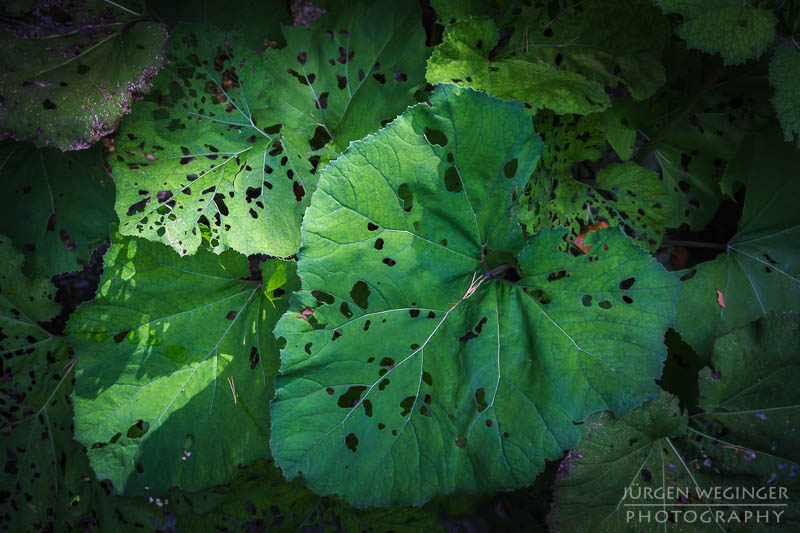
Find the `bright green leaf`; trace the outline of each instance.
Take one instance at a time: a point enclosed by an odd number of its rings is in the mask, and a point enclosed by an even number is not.
[[[204,239],[215,253],[231,248],[245,254],[262,253],[280,257],[292,256],[299,249],[301,216],[316,185],[315,171],[351,142],[373,132],[413,102],[413,94],[424,82],[425,45],[417,5],[384,1],[369,5],[355,3],[320,18],[311,28],[283,27],[288,46],[254,55],[238,36],[193,26],[176,31],[170,45],[171,68],[157,79],[153,97],[137,105],[117,138],[117,155],[113,165],[118,190],[116,208],[121,221],[120,233],[164,242],[183,254],[193,254]]]
[[[36,9],[25,17],[5,17],[0,32],[0,67],[4,73],[0,86],[2,101],[0,108],[0,136],[32,141],[40,146],[53,146],[66,151],[85,148],[112,131],[121,117],[128,112],[134,101],[150,89],[151,81],[164,63],[164,45],[167,39],[166,28],[156,23],[144,21],[129,9],[117,4],[95,0],[87,0],[68,7],[50,6]]]
[[[286,478],[302,477],[317,494],[339,493],[355,505],[420,504],[440,493],[503,490],[528,485],[548,459],[558,458],[583,432],[575,422],[603,408],[622,414],[658,392],[654,382],[661,372],[664,331],[672,319],[678,284],[657,262],[617,230],[594,232],[587,240],[592,253],[577,256],[559,251],[565,231],[541,231],[527,246],[508,206],[537,163],[542,146],[520,104],[505,103],[473,91],[442,84],[427,105],[416,106],[375,135],[353,145],[323,172],[306,217],[298,269],[303,285],[275,330],[286,342],[272,407],[272,451]]]
[[[109,479],[118,491],[133,494],[161,495],[173,484],[192,491],[229,480],[239,466],[268,456],[268,403],[273,393],[273,377],[278,365],[278,347],[270,331],[288,304],[288,296],[275,306],[262,296],[262,282],[252,281],[247,259],[231,251],[218,256],[206,251],[182,259],[171,249],[144,240],[128,239],[114,244],[107,253],[97,298],[79,307],[67,325],[70,344],[80,355],[73,398],[75,409],[75,438],[86,446],[93,467],[100,479]],[[294,280],[289,282],[286,293],[294,289]]]
[[[792,145],[781,141],[777,135],[760,134],[745,141],[746,148],[732,161],[728,170],[732,180],[747,184],[747,194],[737,233],[727,244],[727,252],[710,261],[680,273],[683,285],[675,327],[685,341],[707,360],[714,339],[773,311],[797,309],[800,297],[800,215],[795,202],[800,194],[800,182],[795,174],[800,165],[800,155]]]
[[[0,146],[0,178],[7,188],[0,199],[0,231],[7,235],[26,252],[26,271],[47,276],[80,269],[88,260],[93,250],[105,241],[111,225],[116,219],[113,209],[114,184],[105,170],[100,146],[74,153],[65,153],[52,149],[40,149],[24,143],[7,143]]]
[[[775,89],[775,94],[772,100],[784,131],[785,140],[790,141],[800,134],[800,94],[798,90],[800,77],[800,51],[796,47],[785,44],[776,49],[775,54],[770,65],[769,74],[769,81]]]
[[[686,41],[689,47],[713,54],[718,52],[726,64],[739,64],[753,58],[758,58],[770,44],[775,35],[776,18],[770,11],[748,5],[741,0],[661,0],[658,4],[665,13],[676,13],[681,15],[685,21],[676,30],[677,34]]]

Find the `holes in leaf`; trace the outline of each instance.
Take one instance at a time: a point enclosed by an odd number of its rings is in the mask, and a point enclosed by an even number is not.
[[[379,226],[376,225],[371,222],[370,221],[367,225],[368,230],[371,231],[375,231],[379,229]]]
[[[122,342],[125,338],[129,334],[130,330],[125,330],[118,333],[113,336],[113,340],[118,344]]]
[[[386,378],[385,378],[379,383],[378,387],[379,391],[382,391],[390,384],[390,380]]]
[[[492,420],[488,419],[485,420],[485,425],[488,427],[492,427],[493,423]]]
[[[327,108],[327,102],[329,94],[328,91],[324,91],[326,92],[321,93],[317,101],[316,105],[317,109],[323,110]]]
[[[432,386],[432,378],[430,374],[426,371],[422,371],[422,381],[429,386]]]
[[[301,202],[304,197],[306,192],[303,186],[296,181],[293,184],[293,191],[295,198],[297,202]]]
[[[397,263],[391,258],[387,257],[382,260],[382,262],[386,265],[390,267],[392,267]]]
[[[350,386],[344,394],[340,395],[337,401],[337,405],[341,408],[349,409],[356,406],[361,397],[362,393],[367,389],[367,386]]]
[[[410,187],[407,183],[403,183],[399,185],[397,191],[397,195],[403,203],[403,208],[405,212],[410,212],[413,206],[413,194]]]
[[[446,135],[442,131],[424,127],[424,134],[425,138],[430,144],[442,146],[446,146],[448,142]]]
[[[386,428],[385,424],[379,422],[377,426],[379,430],[382,430]]]
[[[401,413],[401,417],[406,417],[410,413],[416,399],[416,396],[409,396],[405,398],[400,402],[400,407],[402,408]]]
[[[542,289],[536,288],[535,289],[523,288],[524,292],[530,296],[535,300],[540,303],[546,305],[550,303],[551,299]]]
[[[461,192],[463,188],[461,180],[457,170],[455,167],[449,167],[445,173],[444,180],[445,186],[447,191],[452,192]]]
[[[367,285],[364,281],[359,281],[355,283],[350,292],[350,295],[356,305],[357,305],[363,309],[367,309],[368,305],[368,299],[371,292]]]
[[[476,389],[475,394],[474,393],[478,412],[482,412],[488,407],[488,403],[485,400],[485,390],[483,387]]]
[[[633,299],[629,296],[628,295],[624,295],[623,294],[622,299],[626,304],[631,304],[633,303]]]
[[[398,82],[406,82],[408,78],[407,74],[403,72],[397,72],[397,71],[393,73],[393,75],[394,79]]]
[[[326,292],[318,290],[312,290],[311,292],[312,296],[316,299],[318,304],[322,305],[325,304],[329,305],[335,302],[334,296]]]
[[[382,85],[386,83],[386,78],[384,74],[382,73],[374,73],[372,77]]]
[[[381,238],[377,238],[374,244],[374,248],[378,250],[382,250],[384,245],[384,240]]]
[[[367,320],[364,325],[363,330],[366,331],[368,330],[371,324],[371,321],[369,320]]]
[[[592,296],[588,294],[584,294],[581,299],[581,301],[582,305],[586,307],[590,307],[592,303]]]
[[[467,439],[466,437],[462,435],[458,435],[455,441],[455,445],[460,448],[465,448],[467,444]]]
[[[622,290],[627,290],[631,288],[634,284],[636,280],[632,277],[622,280],[619,284],[619,288]]]
[[[514,158],[505,164],[503,170],[504,174],[506,178],[512,178],[516,175],[518,167],[518,159]]]
[[[331,341],[336,341],[339,337],[343,336],[342,335],[341,331],[337,330],[334,330],[333,335],[332,333]]]
[[[150,425],[149,423],[142,420],[143,419],[138,419],[128,430],[126,434],[128,438],[136,439],[140,438],[146,434],[149,429]]]
[[[311,355],[311,348],[313,344],[314,343],[308,342],[304,347],[305,352],[309,355]]]
[[[548,276],[546,281],[551,282],[568,277],[568,272],[564,269],[563,269],[553,272],[551,272]]]
[[[602,309],[607,310],[611,308],[612,306],[611,302],[607,300],[603,300],[598,303],[598,306]]]
[[[343,316],[347,318],[351,318],[353,316],[353,312],[351,311],[347,302],[342,302],[340,306],[340,312]]]
[[[641,471],[641,477],[643,482],[646,483],[650,483],[650,482],[652,478],[652,473],[648,470],[644,468]]]
[[[692,279],[696,274],[697,273],[697,269],[693,269],[680,277],[680,281],[686,281]]]
[[[49,99],[45,99],[42,103],[43,108],[46,110],[53,110],[57,108],[56,104],[55,104]]]
[[[317,150],[321,148],[331,141],[331,137],[325,127],[321,126],[317,126],[314,135],[310,141],[309,144],[312,150]]]
[[[235,319],[237,315],[237,311],[233,310],[230,310],[226,315],[226,319],[231,320],[231,321]]]
[[[362,403],[363,408],[364,406],[365,415],[368,417],[372,417],[372,414],[373,410],[371,401],[369,399],[365,399]]]
[[[345,441],[346,446],[351,452],[355,453],[357,451],[358,443],[358,439],[355,434],[351,432],[346,436]]]
[[[302,50],[298,53],[297,58],[298,61],[301,65],[305,65],[307,59],[307,55],[306,51]]]
[[[410,317],[412,318],[416,318],[419,316],[420,312],[418,309],[410,309],[409,312]]]
[[[333,395],[335,391],[334,390],[332,387],[327,387],[325,390],[328,395]]]
[[[255,347],[251,347],[251,349],[249,357],[250,365],[250,369],[253,370],[257,366],[260,359],[260,355],[257,348]]]

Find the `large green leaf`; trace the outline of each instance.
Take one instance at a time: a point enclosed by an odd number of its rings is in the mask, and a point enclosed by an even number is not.
[[[100,145],[84,151],[66,154],[52,149],[40,149],[25,143],[5,143],[0,146],[0,178],[5,186],[5,194],[0,197],[0,231],[9,236],[26,254],[26,271],[48,276],[81,268],[95,248],[104,241],[116,217],[113,210],[114,184],[105,171]]]
[[[775,89],[775,94],[772,100],[784,131],[785,138],[788,142],[800,135],[800,94],[797,81],[800,77],[800,50],[788,44],[784,44],[776,49],[775,54],[770,64],[769,77],[770,82]]]
[[[288,273],[286,284],[267,298],[264,286],[270,280],[252,281],[247,259],[232,251],[217,256],[207,250],[185,259],[161,245],[134,238],[115,243],[107,253],[97,298],[79,308],[69,322],[68,337],[79,356],[74,394],[76,439],[88,447],[91,464],[101,479],[109,479],[120,493],[158,495],[174,484],[192,491],[229,480],[238,466],[269,455],[267,440],[269,426],[267,405],[273,393],[273,378],[278,366],[278,348],[270,330],[288,305],[288,295],[275,299],[282,291],[291,292],[295,286],[294,263],[280,263]],[[265,270],[279,260],[266,263]]]
[[[113,165],[118,190],[116,207],[121,233],[163,242],[183,254],[192,254],[205,239],[216,253],[231,248],[246,254],[265,253],[280,257],[292,256],[299,249],[301,216],[316,185],[315,170],[353,141],[380,128],[381,121],[391,119],[413,102],[413,94],[424,82],[424,33],[418,21],[419,11],[415,5],[385,1],[370,4],[355,3],[320,18],[311,29],[284,27],[287,47],[253,54],[237,35],[229,35],[203,26],[178,29],[169,46],[173,67],[157,80],[153,98],[138,104],[117,138],[117,157]]]
[[[113,130],[121,116],[130,111],[132,103],[150,89],[151,81],[164,62],[164,45],[167,39],[166,28],[154,22],[145,21],[134,11],[118,3],[98,0],[37,3],[27,12],[4,17],[0,30],[1,67],[4,73],[0,86],[0,136],[32,141],[40,146],[53,146],[66,151],[85,148]]]
[[[0,528],[4,531],[74,531],[96,526],[101,530],[129,530],[132,525],[158,519],[156,508],[146,508],[144,500],[110,499],[108,490],[93,475],[83,447],[73,440],[71,394],[75,361],[64,339],[46,331],[41,324],[53,319],[61,309],[52,301],[55,288],[48,279],[28,278],[22,273],[24,256],[16,252],[6,237],[0,237],[0,373],[2,377],[0,388],[0,409],[4,413],[0,431],[0,444],[4,450],[3,467],[0,478],[4,491],[0,499]]]
[[[744,207],[736,235],[728,242],[726,252],[713,260],[680,273],[683,284],[675,327],[685,340],[704,358],[708,357],[714,339],[769,312],[797,309],[800,299],[800,215],[795,201],[800,193],[800,182],[796,176],[800,163],[800,155],[791,143],[782,142],[778,134],[765,134],[747,138],[744,148],[731,163],[728,172],[730,181],[739,181],[747,186]]]
[[[622,414],[654,394],[664,355],[663,334],[673,315],[678,283],[657,262],[617,230],[594,232],[587,240],[592,252],[578,256],[559,251],[565,231],[541,231],[525,246],[512,201],[537,163],[542,146],[520,104],[505,103],[469,89],[442,84],[427,103],[411,109],[380,132],[352,146],[323,172],[305,219],[298,270],[303,284],[275,331],[286,343],[272,407],[272,452],[287,479],[301,477],[319,494],[339,493],[356,505],[399,503],[421,504],[435,495],[457,491],[490,491],[527,485],[543,467],[544,460],[557,458],[577,441],[582,429],[575,424],[597,410],[610,409]]]
[[[800,441],[795,431],[800,415],[798,389],[784,385],[800,378],[800,332],[796,313],[766,318],[717,340],[713,358],[715,370],[705,369],[700,373],[700,405],[703,411],[688,418],[678,410],[677,401],[666,395],[658,402],[649,402],[620,420],[605,412],[589,420],[588,433],[562,465],[549,521],[553,531],[687,531],[795,531],[800,525],[800,515],[790,501],[800,486],[798,475]],[[756,521],[756,512],[768,513],[769,521]],[[756,489],[769,491],[757,496],[743,492]]]
[[[661,0],[658,4],[665,13],[676,13],[681,15],[685,21],[676,30],[677,34],[686,41],[690,47],[710,53],[719,53],[726,64],[738,64],[760,56],[770,44],[775,35],[776,18],[770,11],[748,5],[740,0]]]

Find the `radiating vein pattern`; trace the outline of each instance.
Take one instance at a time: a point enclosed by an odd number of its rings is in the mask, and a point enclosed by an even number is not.
[[[377,134],[355,143],[323,172],[305,219],[298,270],[303,284],[275,331],[285,342],[272,410],[272,451],[287,478],[303,477],[317,494],[339,493],[358,505],[424,502],[435,494],[512,488],[528,484],[544,464],[575,443],[582,431],[574,422],[601,408],[623,413],[655,393],[663,357],[663,333],[674,312],[677,282],[622,233],[607,230],[587,239],[594,249],[586,255],[561,252],[565,231],[541,231],[526,245],[521,229],[507,207],[525,184],[539,160],[543,145],[517,104],[505,103],[469,89],[443,84],[428,103],[414,107]]]
[[[286,295],[266,305],[263,284],[253,278],[246,258],[231,251],[218,256],[206,251],[181,260],[175,252],[160,244],[138,239],[125,239],[114,244],[107,254],[97,299],[79,308],[69,323],[70,344],[82,355],[76,372],[75,405],[76,412],[75,435],[89,450],[89,457],[99,478],[109,478],[118,490],[132,494],[164,492],[171,485],[200,488],[224,481],[238,466],[268,456],[266,437],[269,425],[266,405],[272,395],[274,374],[277,368],[277,347],[270,331],[288,303]]]

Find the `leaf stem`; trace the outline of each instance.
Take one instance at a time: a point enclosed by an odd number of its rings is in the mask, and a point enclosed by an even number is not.
[[[708,92],[717,82],[722,75],[725,69],[724,64],[719,64],[708,76],[701,87],[689,100],[686,106],[681,112],[677,114],[653,137],[649,141],[636,155],[633,160],[637,163],[641,163],[650,153],[654,151],[663,140],[666,135],[677,125],[679,121],[686,117],[704,94]]]
[[[680,246],[692,248],[704,248],[722,250],[728,250],[728,244],[695,241],[673,240],[666,239],[662,241],[662,246]]]

